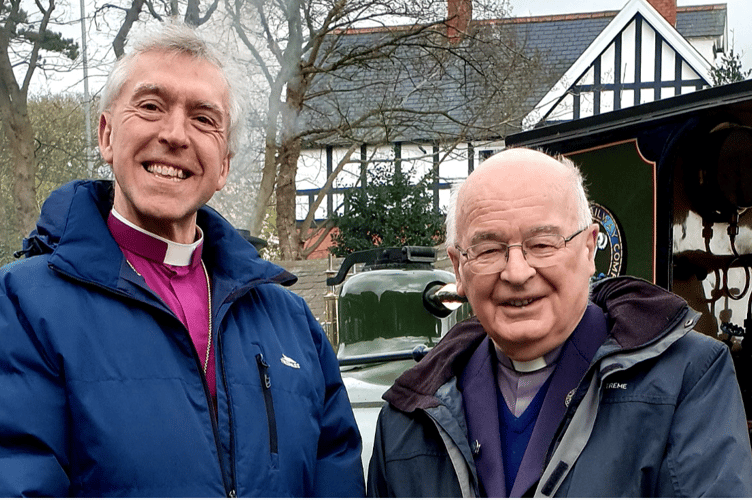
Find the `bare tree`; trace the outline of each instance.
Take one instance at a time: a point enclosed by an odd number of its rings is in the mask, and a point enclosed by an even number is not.
[[[499,22],[509,12],[506,0],[483,6],[480,10],[497,21],[484,20],[473,24],[455,23],[460,13],[451,10],[447,17],[445,0],[401,1],[359,0],[225,0],[237,37],[250,53],[269,90],[264,125],[264,156],[262,177],[250,230],[257,235],[270,197],[276,195],[277,230],[283,259],[305,258],[304,242],[314,234],[313,213],[352,153],[362,144],[385,144],[408,137],[442,142],[445,150],[470,137],[490,136],[503,137],[505,126],[519,120],[534,79],[542,74],[536,57],[526,53],[512,23]],[[332,174],[302,226],[298,228],[295,211],[297,166],[303,146],[337,143],[348,152]]]
[[[34,225],[38,212],[35,183],[38,167],[38,160],[35,144],[35,137],[28,107],[29,90],[35,71],[56,70],[61,58],[74,61],[78,56],[78,45],[72,40],[63,38],[61,34],[54,30],[56,4],[54,0],[27,2],[34,10],[26,11],[22,5],[22,0],[4,0],[0,9],[0,114],[5,145],[9,151],[9,160],[12,170],[9,180],[12,187],[13,205],[11,215],[17,235],[26,234]]]
[[[219,4],[219,0],[211,0],[202,13],[200,0],[187,0],[182,7],[183,11],[181,15],[181,4],[176,0],[162,1],[156,2],[152,0],[132,0],[121,5],[107,2],[98,8],[95,17],[105,15],[110,11],[118,11],[122,13],[123,17],[120,23],[119,28],[112,41],[113,50],[117,58],[121,57],[124,53],[128,35],[144,10],[151,18],[162,21],[166,18],[182,17],[185,23],[194,26],[201,26],[211,18]]]
[[[33,201],[34,217],[38,214],[38,208],[51,192],[62,184],[74,179],[103,176],[107,171],[102,160],[93,163],[94,172],[89,170],[87,159],[90,147],[86,142],[84,116],[85,101],[81,95],[59,95],[31,96],[28,102],[28,114],[34,133],[34,153],[38,165],[33,180],[33,186],[35,197]],[[8,215],[14,213],[14,196],[11,188],[16,169],[10,157],[12,148],[8,146],[8,137],[0,137],[0,265],[12,261],[13,253],[19,250],[21,238],[28,233],[19,233],[12,220]]]

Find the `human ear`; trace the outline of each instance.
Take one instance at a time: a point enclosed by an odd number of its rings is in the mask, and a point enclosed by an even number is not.
[[[219,176],[217,180],[217,184],[216,191],[220,190],[225,186],[230,170],[230,160],[232,156],[229,152],[224,158],[221,163]]]
[[[597,240],[599,232],[599,226],[597,223],[593,223],[586,229],[585,246],[587,253],[587,260],[591,275],[595,273],[595,254],[597,246]]]
[[[111,115],[107,112],[103,112],[100,116],[99,120],[98,141],[100,152],[103,158],[108,164],[112,165],[114,154],[113,156],[112,143],[112,130]]]
[[[599,225],[596,223],[592,223],[586,230],[586,247],[588,250],[588,260],[593,261],[595,256],[595,251],[597,247],[597,240],[599,232]]]
[[[464,282],[461,276],[460,259],[460,255],[458,250],[453,247],[447,248],[447,253],[453,265],[456,280],[456,284],[457,294],[460,296],[466,296],[464,288]]]

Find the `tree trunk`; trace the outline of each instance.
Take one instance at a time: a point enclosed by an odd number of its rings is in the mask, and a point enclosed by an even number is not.
[[[28,87],[32,74],[36,68],[40,49],[51,50],[42,44],[44,37],[40,36],[33,42],[27,63],[27,69],[22,85],[18,84],[11,59],[11,35],[16,29],[14,18],[18,17],[22,11],[19,2],[4,2],[6,18],[0,30],[0,115],[2,126],[10,151],[11,164],[13,168],[12,187],[15,214],[14,226],[19,235],[26,236],[34,226],[38,215],[38,208],[36,198],[36,181],[37,159],[35,153],[35,137],[28,111]],[[54,1],[50,0],[47,9],[39,2],[35,2],[42,16],[38,26],[40,35],[46,34],[47,26],[55,6]]]
[[[281,91],[281,86],[273,86],[269,99],[268,113],[265,130],[265,139],[264,162],[261,182],[254,201],[254,208],[251,216],[251,220],[249,230],[252,235],[256,236],[260,235],[271,195],[274,191],[277,180],[277,127],[276,125],[279,114],[279,103]]]
[[[25,237],[34,226],[38,217],[38,208],[36,198],[36,188],[35,183],[37,167],[37,162],[34,149],[34,134],[31,122],[27,110],[26,102],[15,102],[9,103],[9,108],[2,112],[5,123],[3,128],[10,151],[10,155],[13,167],[13,190],[15,215],[14,225],[19,235]]]
[[[277,182],[277,128],[274,124],[276,121],[276,113],[272,119],[271,115],[267,120],[264,149],[264,166],[261,172],[261,183],[254,199],[254,204],[249,230],[253,236],[257,236],[261,233],[261,229],[264,223],[264,218],[266,215],[266,210],[269,205],[269,201],[274,191],[274,186]]]
[[[276,149],[273,136],[266,139],[264,158],[264,165],[262,171],[262,178],[254,199],[254,207],[251,216],[249,230],[252,235],[257,236],[261,233],[267,210],[271,196],[274,191],[275,184],[277,180]]]
[[[301,259],[301,242],[297,228],[296,207],[296,182],[297,166],[301,151],[301,141],[298,131],[297,121],[299,117],[307,85],[298,66],[297,74],[288,80],[285,105],[282,111],[282,134],[278,151],[279,161],[279,172],[277,178],[276,196],[277,208],[277,227],[281,256],[283,260],[296,260]]]
[[[277,201],[277,230],[282,260],[300,260],[300,241],[297,229],[296,206],[296,183],[297,165],[301,149],[300,139],[289,138],[281,143],[279,150],[280,156],[280,169],[277,181],[276,195]]]

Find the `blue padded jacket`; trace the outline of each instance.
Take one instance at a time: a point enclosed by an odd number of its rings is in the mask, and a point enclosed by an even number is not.
[[[3,267],[0,275],[0,496],[135,496],[139,497],[272,496],[362,496],[364,491],[360,438],[334,354],[322,330],[303,300],[279,285],[293,283],[296,277],[263,259],[217,212],[205,207],[198,212],[198,223],[205,235],[203,257],[212,277],[213,331],[216,344],[217,412],[212,411],[207,384],[187,329],[132,268],[109,233],[105,221],[111,207],[112,184],[105,181],[75,181],[54,192],[45,203],[37,227],[24,245],[27,258]]]

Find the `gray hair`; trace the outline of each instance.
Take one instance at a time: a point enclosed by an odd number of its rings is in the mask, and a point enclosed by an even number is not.
[[[575,198],[575,204],[577,212],[577,228],[585,228],[593,222],[593,217],[590,207],[589,196],[587,191],[585,178],[580,168],[570,159],[562,155],[557,155],[553,157],[567,168],[570,175],[570,179],[572,192]]]
[[[567,169],[571,183],[571,188],[575,198],[577,213],[577,222],[579,228],[583,228],[592,223],[592,216],[584,177],[579,167],[571,160],[562,155],[557,155],[553,157]],[[448,205],[445,225],[446,229],[446,248],[453,247],[457,242],[457,203],[460,191],[467,179],[452,185],[451,190],[450,199]]]
[[[457,202],[460,190],[466,180],[465,180],[452,184],[450,191],[450,197],[447,209],[447,213],[445,222],[446,234],[446,242],[445,244],[447,248],[452,247],[457,243],[456,215],[457,209]]]
[[[233,155],[238,149],[245,112],[245,104],[241,87],[242,78],[239,69],[225,53],[200,36],[195,29],[176,19],[171,19],[147,30],[133,40],[131,51],[117,60],[109,76],[103,89],[99,107],[99,113],[109,110],[119,95],[130,73],[130,69],[136,57],[146,52],[159,51],[175,54],[185,54],[200,60],[204,60],[216,66],[222,74],[228,88],[228,109],[229,123],[227,136],[229,152]]]

